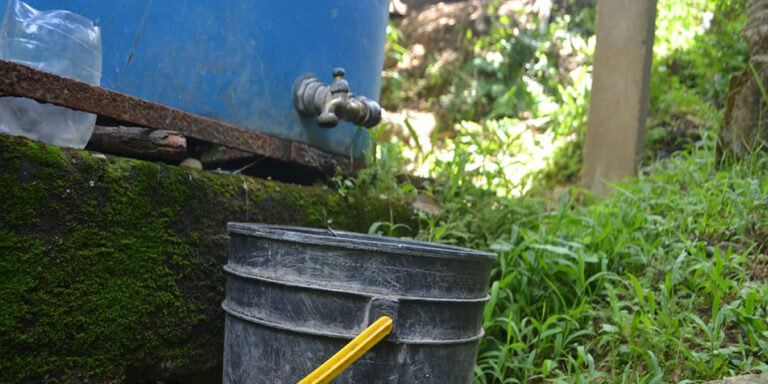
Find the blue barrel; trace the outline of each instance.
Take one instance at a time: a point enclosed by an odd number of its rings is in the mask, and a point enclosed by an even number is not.
[[[314,118],[302,116],[295,111],[292,95],[293,83],[302,75],[309,73],[330,84],[333,67],[343,67],[352,92],[375,100],[379,98],[389,0],[276,1],[204,0],[25,0],[29,5],[40,10],[65,9],[87,16],[102,28],[103,60],[102,86],[118,91],[284,139],[302,142],[334,154],[362,158],[363,151],[370,146],[370,134],[346,122],[332,129],[324,129],[317,126]]]

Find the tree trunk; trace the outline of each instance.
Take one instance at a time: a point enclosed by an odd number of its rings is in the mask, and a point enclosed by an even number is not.
[[[751,65],[731,78],[720,130],[720,140],[718,144],[718,156],[721,157],[726,154],[740,159],[753,152],[766,149],[766,140],[768,140],[768,107],[766,98],[763,92],[768,81],[768,0],[752,0],[748,7],[748,19],[742,31],[741,36],[748,43]]]

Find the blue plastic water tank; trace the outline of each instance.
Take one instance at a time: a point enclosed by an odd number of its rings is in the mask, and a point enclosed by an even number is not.
[[[317,127],[314,119],[301,116],[294,109],[292,90],[296,78],[310,72],[328,84],[332,79],[331,72],[334,67],[345,67],[352,92],[378,101],[379,97],[389,0],[278,1],[204,0],[25,0],[36,9],[66,9],[86,16],[102,28],[103,60],[102,86],[152,101],[284,139],[302,142],[334,154],[359,158],[370,144],[368,131],[344,122],[332,130]]]

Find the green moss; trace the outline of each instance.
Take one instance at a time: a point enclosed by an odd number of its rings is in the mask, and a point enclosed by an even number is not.
[[[100,160],[80,151],[63,151],[55,147],[0,135],[0,187],[5,192],[0,204],[0,382],[50,381],[77,382],[87,379],[99,381],[136,381],[165,378],[214,367],[221,357],[223,326],[220,306],[224,293],[224,277],[221,267],[226,262],[227,240],[225,228],[228,221],[249,221],[304,226],[324,226],[326,219],[334,219],[334,228],[365,232],[374,221],[389,220],[391,207],[386,202],[356,198],[353,203],[332,192],[233,175],[222,175],[129,159]],[[399,220],[407,222],[412,213],[398,206]]]
[[[10,179],[13,173],[3,175],[3,186],[12,198],[3,203],[0,209],[10,229],[20,223],[56,225],[56,232],[32,236],[4,231],[0,246],[4,251],[2,276],[10,276],[12,266],[17,266],[13,274],[18,279],[4,280],[0,310],[3,314],[2,333],[10,339],[2,342],[2,356],[13,356],[13,361],[4,361],[0,381],[19,381],[75,372],[86,377],[103,377],[113,375],[112,369],[129,355],[128,365],[140,365],[158,357],[149,351],[163,344],[177,342],[188,318],[185,302],[180,296],[178,282],[190,268],[186,257],[190,252],[183,239],[168,230],[168,220],[177,211],[181,200],[175,188],[164,188],[162,201],[171,209],[156,209],[151,202],[153,190],[161,187],[157,183],[157,166],[147,163],[133,164],[130,183],[120,179],[120,173],[93,172],[104,168],[78,151],[71,161],[78,164],[81,172],[73,172],[55,180],[49,178],[64,172],[40,172],[46,178],[23,185]],[[39,166],[60,167],[65,163],[47,157],[33,157]],[[65,191],[61,196],[47,196],[44,183]],[[46,230],[45,226],[38,226],[32,232]]]
[[[10,178],[4,176],[0,178],[0,185],[10,185],[4,192],[5,197],[0,204],[2,211],[5,215],[5,224],[11,227],[25,227],[37,223],[39,220],[37,213],[44,204],[47,197],[45,186],[42,183],[36,182],[24,185],[19,185],[15,183],[10,183]]]
[[[227,198],[234,198],[240,191],[242,187],[233,182],[229,176],[220,175],[213,173],[204,171],[190,170],[190,175],[195,175],[195,177],[201,178],[203,182],[207,184],[215,194]]]
[[[45,166],[67,166],[67,159],[62,150],[58,147],[38,142],[29,141],[19,137],[15,137],[11,142],[16,144],[23,143],[23,145],[19,145],[17,150],[14,155],[26,158]]]

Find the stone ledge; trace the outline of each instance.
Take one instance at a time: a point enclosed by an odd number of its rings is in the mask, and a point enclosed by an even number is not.
[[[0,349],[0,382],[147,382],[153,380],[192,382],[214,378],[221,360],[224,324],[220,304],[224,297],[222,266],[226,261],[227,243],[226,222],[233,221],[323,227],[327,219],[333,219],[334,229],[366,232],[372,223],[392,219],[416,228],[414,213],[404,205],[377,199],[343,197],[336,192],[239,176],[226,175],[125,158],[94,156],[86,151],[66,150],[21,138],[0,134]]]

